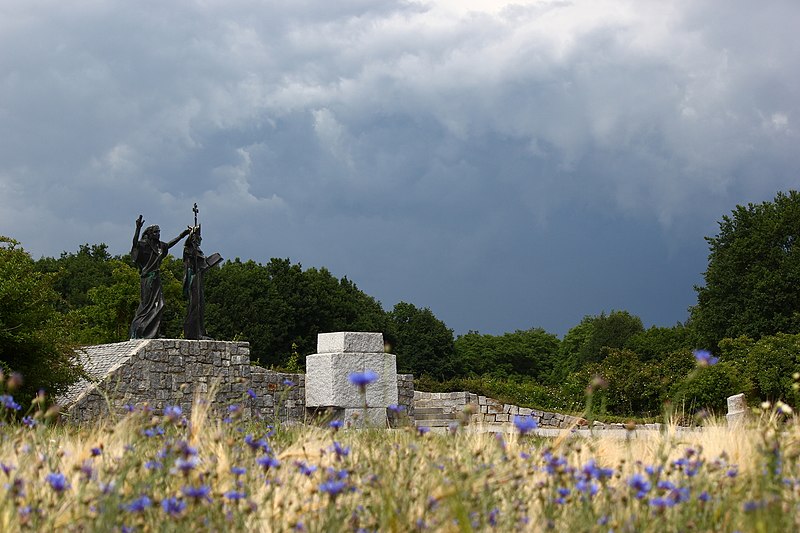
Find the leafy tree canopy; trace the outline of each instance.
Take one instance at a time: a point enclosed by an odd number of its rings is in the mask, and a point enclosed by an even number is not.
[[[80,376],[80,371],[74,361],[74,353],[67,341],[70,324],[58,310],[62,300],[53,287],[53,275],[38,272],[32,259],[13,239],[0,236],[0,365],[5,372],[19,372],[24,378],[24,385],[18,399],[28,402],[39,389],[44,389],[52,395],[60,393]]]
[[[725,215],[719,223],[720,232],[715,236],[706,238],[710,250],[708,266],[704,275],[705,285],[697,288],[698,302],[691,312],[691,318],[702,340],[708,348],[715,349],[721,339],[745,335],[754,339],[778,333],[800,333],[800,192],[790,191],[786,193],[779,192],[773,201],[736,207],[730,216]]]
[[[420,309],[409,303],[399,302],[389,314],[393,327],[393,351],[397,356],[398,372],[414,374],[418,376],[425,374],[438,379],[446,379],[455,375],[454,360],[454,345],[453,332],[427,308]]]

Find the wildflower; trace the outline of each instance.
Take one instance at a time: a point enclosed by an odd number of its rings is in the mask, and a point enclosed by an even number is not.
[[[599,491],[599,484],[583,479],[582,480],[577,481],[575,485],[576,490],[587,494],[592,497],[596,495]]]
[[[694,350],[693,353],[694,356],[698,365],[702,367],[711,366],[715,365],[720,358],[712,356],[711,352],[704,350]]]
[[[266,453],[271,453],[272,450],[266,440],[263,438],[256,440],[250,433],[244,439],[246,444],[254,451],[262,451]]]
[[[730,478],[736,478],[738,474],[738,470],[735,466],[731,468],[726,472],[726,476]]]
[[[429,432],[430,432],[430,428],[425,426],[419,426],[416,428],[419,435],[422,436]]]
[[[160,469],[164,466],[161,462],[153,460],[152,460],[145,462],[144,467],[149,470],[156,470]]]
[[[342,427],[343,423],[341,420],[334,420],[329,423],[329,427],[333,429],[335,431],[337,431]]]
[[[238,500],[246,498],[246,493],[239,491],[232,490],[225,493],[224,492],[224,497],[230,500]]]
[[[176,459],[175,464],[176,469],[179,470],[185,474],[187,474],[195,468],[199,464],[199,460],[196,456],[192,456],[187,458],[180,457]]]
[[[92,447],[90,451],[92,457],[96,457],[97,456],[102,455],[102,447]]]
[[[248,396],[252,399],[254,400],[257,399],[257,395],[253,389],[248,389],[247,392]]]
[[[47,483],[57,492],[60,493],[68,489],[70,485],[63,473],[51,473],[46,476]]]
[[[169,497],[161,501],[162,510],[166,513],[171,516],[177,516],[185,510],[187,506],[186,502],[178,499],[174,497]]]
[[[301,473],[302,474],[309,477],[317,470],[317,466],[311,465],[307,465],[306,462],[298,461],[295,463]]]
[[[233,466],[231,468],[231,473],[232,473],[236,476],[244,475],[246,472],[246,468],[243,467]]]
[[[29,428],[33,428],[37,423],[37,422],[33,417],[29,416],[24,416],[22,420],[21,421],[23,425]]]
[[[496,527],[497,525],[497,518],[499,514],[499,509],[497,508],[493,508],[490,512],[488,517],[488,521],[491,527]]]
[[[0,403],[4,408],[18,411],[21,410],[21,405],[14,401],[13,397],[10,395],[2,395],[0,398]]]
[[[370,370],[366,370],[365,372],[355,372],[350,374],[349,379],[350,383],[361,388],[363,392],[367,385],[371,384],[378,379],[378,375],[374,371]]]
[[[283,385],[288,387],[292,387],[296,385],[291,379],[290,379],[287,378],[283,380]]]
[[[1,462],[0,463],[0,469],[7,475],[5,476],[10,476],[10,472],[15,468],[13,465],[6,465],[5,463]]]
[[[185,496],[193,499],[198,500],[204,499],[208,501],[212,501],[210,494],[211,494],[211,490],[209,486],[205,485],[198,486],[200,487],[187,486],[183,487],[182,491]]]
[[[329,480],[324,482],[319,486],[319,491],[327,493],[334,499],[346,488],[346,483],[342,481],[333,480]]]
[[[711,496],[710,495],[707,491],[702,491],[697,497],[698,500],[702,502],[707,502],[711,500]]]
[[[135,513],[136,512],[144,512],[144,510],[152,505],[151,499],[147,495],[143,495],[124,506],[124,509],[129,512]]]
[[[652,506],[658,509],[662,510],[668,507],[673,507],[675,504],[675,502],[667,498],[658,497],[656,498],[652,498],[649,503]]]
[[[635,474],[628,479],[628,486],[637,491],[636,498],[641,500],[651,489],[651,484],[645,477],[640,474]]]
[[[268,456],[263,456],[256,459],[256,461],[259,465],[263,467],[265,471],[271,468],[278,468],[280,465],[280,461],[274,457]]]
[[[395,404],[391,404],[386,408],[391,412],[396,414],[400,414],[406,410],[405,406]]]
[[[348,456],[350,452],[350,447],[343,447],[338,441],[334,441],[332,448],[336,455],[337,460],[341,460],[343,456],[344,457]]]
[[[180,406],[176,406],[166,405],[163,410],[164,417],[168,420],[174,423],[180,419],[182,415],[182,410]]]
[[[143,430],[143,434],[148,437],[152,437],[164,435],[164,430],[161,426],[157,426],[154,428],[147,428]]]
[[[531,416],[521,416],[515,415],[513,421],[515,426],[521,435],[524,435],[538,427],[538,424],[535,419]]]

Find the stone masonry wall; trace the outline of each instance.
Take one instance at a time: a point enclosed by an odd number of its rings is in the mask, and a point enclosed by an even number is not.
[[[542,428],[567,428],[573,425],[581,425],[582,419],[573,416],[536,410],[503,403],[493,399],[467,392],[433,393],[416,391],[414,395],[415,409],[440,409],[445,417],[458,415],[464,411],[469,404],[473,413],[470,418],[470,424],[488,426],[512,424],[514,415],[527,416],[532,416]]]

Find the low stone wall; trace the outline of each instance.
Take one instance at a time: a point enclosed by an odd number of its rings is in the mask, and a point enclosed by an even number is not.
[[[500,426],[512,424],[515,415],[534,417],[540,428],[567,428],[584,424],[583,419],[568,415],[531,409],[509,404],[504,404],[494,399],[467,392],[434,393],[415,391],[415,408],[420,412],[424,410],[428,412],[441,409],[442,418],[430,418],[433,424],[441,424],[442,421],[453,420],[460,414],[466,412],[470,413],[469,423],[478,426]],[[423,420],[418,420],[416,425],[424,425]]]
[[[247,394],[250,378],[249,344],[244,342],[198,341],[167,339],[154,339],[87,347],[77,356],[93,381],[83,380],[72,387],[59,401],[68,406],[65,414],[71,421],[96,421],[109,411],[109,404],[114,411],[123,412],[128,404],[146,404],[155,409],[162,409],[166,405],[176,405],[189,413],[195,394],[207,394],[215,387],[211,408],[222,409],[234,403],[242,403]]]
[[[91,379],[77,382],[57,401],[66,407],[64,413],[67,419],[76,422],[98,421],[111,410],[117,413],[124,413],[129,405],[146,405],[158,411],[169,405],[178,405],[188,416],[196,394],[207,395],[215,386],[211,409],[222,413],[231,405],[240,405],[243,416],[269,422],[298,423],[307,420],[305,374],[278,373],[250,363],[248,342],[202,341],[170,339],[152,339],[86,347],[79,351],[78,358]],[[414,412],[414,378],[408,375],[397,375],[398,403],[410,417]]]

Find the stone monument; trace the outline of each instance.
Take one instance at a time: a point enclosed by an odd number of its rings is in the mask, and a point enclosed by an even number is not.
[[[377,427],[387,427],[387,407],[398,403],[396,355],[385,353],[382,333],[352,332],[318,333],[317,353],[306,357],[306,407],[319,409],[330,408],[336,417],[348,425],[358,427],[370,426]],[[378,378],[363,389],[350,382],[351,375],[368,371],[376,373]]]

